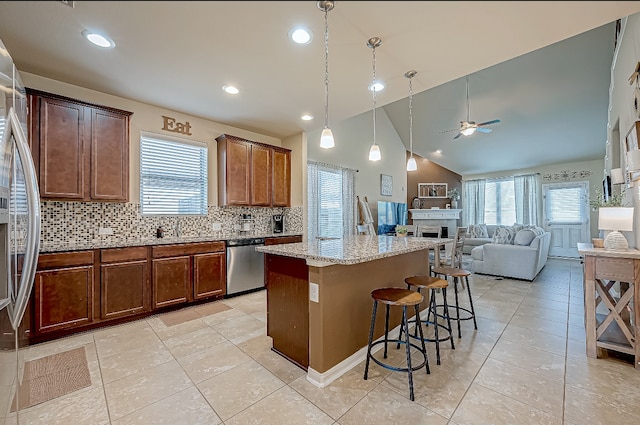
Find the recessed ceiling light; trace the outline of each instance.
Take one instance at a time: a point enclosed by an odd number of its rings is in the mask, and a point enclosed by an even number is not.
[[[115,42],[106,36],[95,32],[87,31],[89,30],[85,30],[81,33],[88,41],[97,46],[103,48],[111,48],[115,47]]]
[[[235,95],[239,93],[239,89],[238,89],[235,87],[230,85],[227,85],[223,86],[223,89],[226,93]]]
[[[385,88],[385,84],[379,81],[376,81],[376,82],[368,86],[368,89],[371,91],[379,92]]]
[[[441,151],[443,150],[439,149],[435,151],[437,154],[441,154],[443,152]]]
[[[308,121],[313,120],[314,117],[312,115],[308,114],[305,114],[301,116],[301,119],[305,121]]]
[[[289,32],[289,36],[291,40],[298,44],[309,44],[312,39],[312,31],[305,27],[293,27]]]

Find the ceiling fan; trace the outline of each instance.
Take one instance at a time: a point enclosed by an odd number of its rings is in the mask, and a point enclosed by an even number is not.
[[[442,133],[456,131],[459,133],[452,139],[457,139],[462,135],[469,136],[477,131],[483,133],[489,133],[493,130],[490,128],[486,128],[486,126],[491,125],[497,124],[501,122],[499,119],[496,119],[477,124],[469,119],[469,85],[468,76],[466,76],[466,95],[467,117],[466,121],[460,121],[460,128],[456,129],[448,130],[441,132]]]

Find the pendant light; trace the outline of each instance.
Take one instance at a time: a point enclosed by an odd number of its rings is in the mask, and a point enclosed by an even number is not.
[[[320,10],[324,11],[325,31],[324,43],[325,59],[325,125],[320,138],[320,148],[333,148],[335,145],[333,135],[328,123],[329,97],[329,82],[328,59],[328,11],[331,11],[334,7],[334,2],[329,0],[318,1],[317,6]]]
[[[373,77],[371,86],[371,90],[373,94],[373,144],[370,149],[369,156],[369,161],[377,161],[381,160],[381,154],[380,149],[376,142],[376,83],[376,59],[375,52],[377,47],[381,46],[382,40],[378,37],[373,37],[368,40],[367,45],[368,47],[372,48],[373,54],[372,53],[373,61]]]
[[[417,171],[417,164],[415,159],[413,156],[413,133],[412,104],[412,79],[417,73],[414,69],[405,73],[404,76],[409,79],[409,126],[410,148],[410,157],[407,163],[407,171]]]

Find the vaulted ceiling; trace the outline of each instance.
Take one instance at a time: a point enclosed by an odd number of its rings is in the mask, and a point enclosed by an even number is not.
[[[387,86],[377,97],[408,149],[408,83],[403,73],[413,68],[419,73],[414,79],[414,151],[458,173],[467,174],[603,157],[606,134],[608,93],[615,20],[640,11],[640,2],[491,2],[430,2],[408,1],[380,2],[338,1],[329,15],[330,122],[347,119],[370,110],[371,50],[365,44],[370,37],[379,36],[384,42],[377,50],[377,75]],[[281,138],[324,126],[324,15],[313,1],[139,2],[77,1],[72,8],[60,2],[0,2],[0,36],[20,70],[95,90],[151,104]],[[503,122],[493,127],[493,132],[451,140],[455,133],[439,133],[457,127],[466,116],[464,75],[469,75],[471,119],[478,122],[499,118]],[[81,34],[84,29],[105,31],[116,43],[116,48],[102,51],[86,43]],[[293,25],[307,25],[315,36],[309,45],[294,45],[286,35]],[[238,86],[242,92],[234,98],[220,90],[225,83]],[[312,122],[300,121],[303,112],[316,116]]]

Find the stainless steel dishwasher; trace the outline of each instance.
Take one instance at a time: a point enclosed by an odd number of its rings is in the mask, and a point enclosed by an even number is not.
[[[227,268],[227,296],[243,293],[262,288],[264,288],[264,254],[255,250],[256,246],[264,245],[264,238],[245,238],[247,239],[228,240],[226,244]]]

